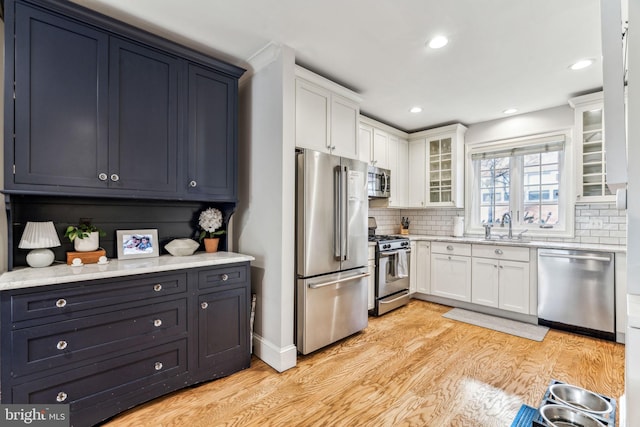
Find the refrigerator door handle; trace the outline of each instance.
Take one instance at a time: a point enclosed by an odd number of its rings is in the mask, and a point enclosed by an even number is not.
[[[342,217],[342,196],[341,192],[342,190],[341,167],[337,165],[334,169],[334,257],[337,259],[342,260],[342,256],[341,252],[342,248],[342,237],[341,233],[342,229],[341,221]]]
[[[342,177],[341,181],[342,189],[342,198],[341,202],[342,206],[342,215],[341,219],[342,227],[342,242],[341,261],[348,260],[349,258],[349,217],[348,213],[349,203],[349,197],[348,186],[349,172],[347,166],[343,166],[341,171]]]
[[[368,273],[363,273],[358,275],[331,281],[322,283],[312,283],[308,284],[308,287],[314,289],[320,288],[333,285],[358,279],[370,276],[370,273],[366,272]]]

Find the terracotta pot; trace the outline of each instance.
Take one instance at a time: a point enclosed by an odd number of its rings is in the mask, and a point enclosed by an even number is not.
[[[94,251],[98,249],[99,245],[99,232],[91,232],[90,235],[82,239],[78,238],[74,239],[74,249],[79,252],[85,252]]]
[[[204,240],[206,252],[211,253],[217,252],[219,240],[219,238],[205,238]]]

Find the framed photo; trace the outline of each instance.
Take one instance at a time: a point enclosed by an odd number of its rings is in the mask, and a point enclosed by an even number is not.
[[[128,259],[154,257],[159,257],[159,245],[157,231],[156,229],[142,229],[140,230],[116,230],[116,237],[117,255],[118,259]]]

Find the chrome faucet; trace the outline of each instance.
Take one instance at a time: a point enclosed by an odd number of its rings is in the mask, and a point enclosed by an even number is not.
[[[509,227],[508,232],[508,239],[512,239],[513,238],[512,225],[512,220],[511,213],[507,212],[503,214],[501,223],[501,227],[504,227],[505,222],[508,218],[508,223]]]

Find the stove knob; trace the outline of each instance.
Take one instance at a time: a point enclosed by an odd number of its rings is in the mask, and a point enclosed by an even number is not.
[[[381,247],[383,247],[383,249],[388,249],[390,248],[390,244],[385,244]]]

